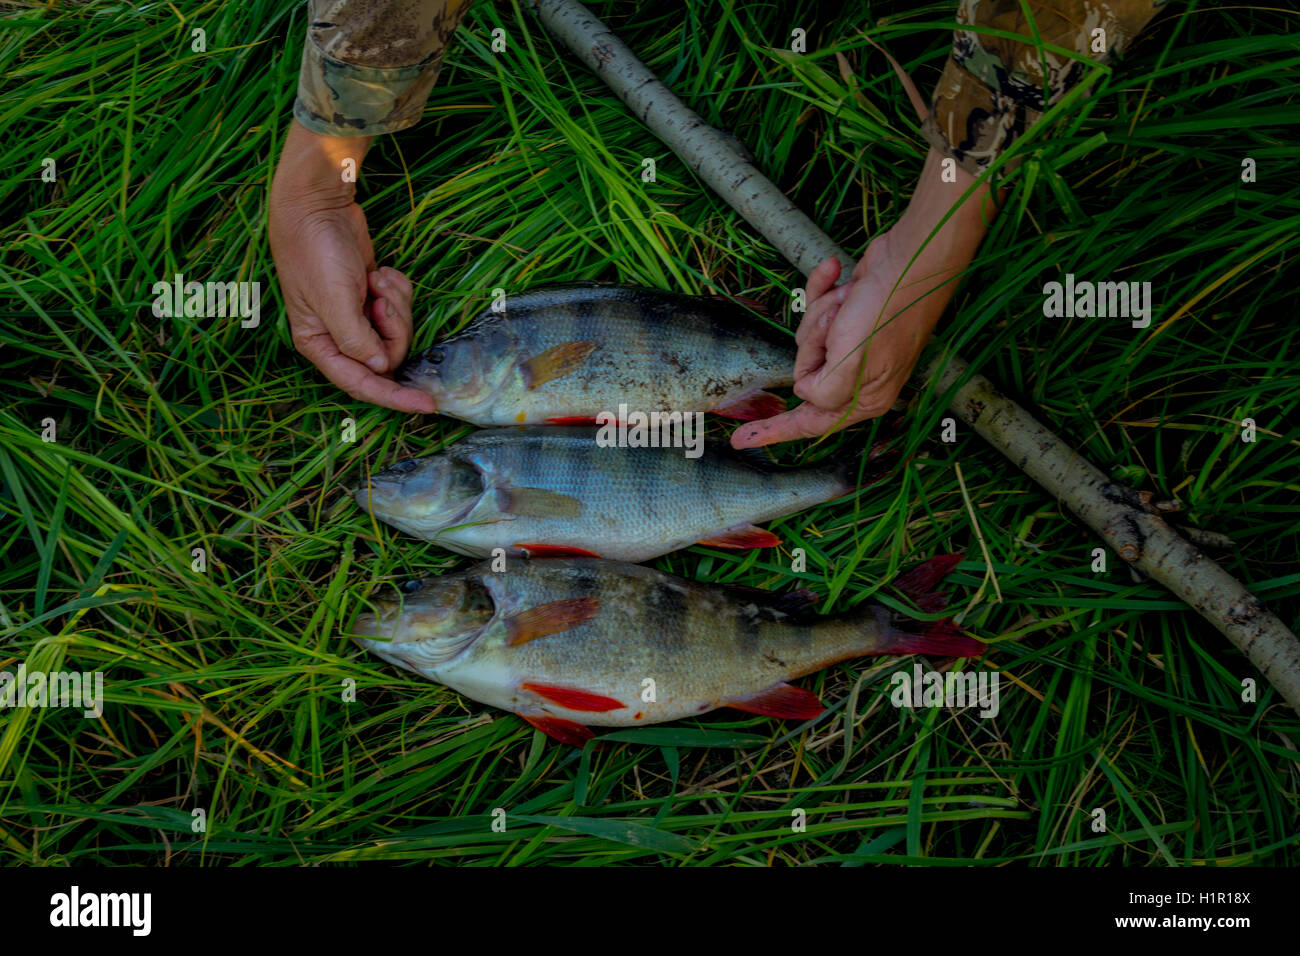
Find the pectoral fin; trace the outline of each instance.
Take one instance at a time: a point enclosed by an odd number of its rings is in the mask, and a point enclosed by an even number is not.
[[[743,711],[778,718],[807,720],[820,715],[825,708],[816,694],[783,682],[751,696],[728,702],[727,706]]]
[[[560,718],[545,716],[536,716],[520,715],[528,723],[548,736],[560,742],[574,746],[581,747],[594,736],[593,732],[585,726],[576,722]]]
[[[554,517],[575,518],[581,513],[582,503],[577,499],[568,495],[542,488],[520,487],[508,487],[500,489],[498,502],[501,510],[519,517]]]
[[[573,341],[554,346],[534,356],[522,363],[526,386],[530,390],[571,373],[583,363],[597,347],[595,342],[587,341]]]
[[[518,646],[538,638],[568,630],[581,624],[595,616],[600,609],[600,601],[592,596],[553,601],[533,607],[514,615],[507,620],[508,646]]]

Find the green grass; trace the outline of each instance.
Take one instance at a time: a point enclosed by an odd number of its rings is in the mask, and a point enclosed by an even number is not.
[[[604,747],[580,751],[548,741],[519,719],[400,673],[338,637],[372,588],[465,562],[363,518],[347,494],[363,473],[463,435],[465,426],[362,406],[333,389],[289,345],[265,232],[267,191],[296,88],[305,5],[184,1],[137,12],[114,2],[11,9],[0,23],[3,144],[0,365],[0,668],[104,670],[108,705],[99,721],[61,710],[0,710],[0,852],[7,863],[286,864],[374,859],[462,864],[1293,864],[1300,862],[1298,720],[1228,641],[1157,585],[1137,580],[1114,554],[1102,575],[1090,571],[1095,537],[974,434],[939,443],[943,405],[927,389],[908,392],[907,469],[865,495],[777,522],[786,552],[736,554],[696,547],[655,564],[700,580],[815,588],[840,610],[866,601],[898,567],[947,549],[966,553],[951,590],[968,629],[995,644],[984,664],[1004,675],[1001,715],[894,709],[886,678],[912,659],[848,662],[801,681],[830,704],[825,716],[805,726],[722,711],[699,720],[607,734]],[[1061,111],[1029,142],[1010,197],[941,333],[1094,463],[1137,486],[1187,503],[1182,522],[1230,535],[1234,547],[1215,556],[1294,628],[1300,615],[1300,389],[1295,258],[1300,250],[1299,75],[1295,17],[1270,9],[1171,7],[1085,101]],[[421,348],[478,311],[495,289],[590,278],[763,299],[785,325],[794,272],[514,4],[477,4],[462,27],[420,126],[375,144],[360,189],[380,257],[414,278]],[[898,80],[861,31],[887,46],[928,93],[950,46],[952,6],[850,5],[596,3],[595,10],[693,107],[749,144],[762,168],[853,253],[901,213],[926,149]],[[1041,286],[1062,274],[1153,282],[1157,310],[1149,330],[1114,320],[1044,320]],[[263,324],[152,317],[150,286],[178,271],[190,277],[264,282]],[[781,448],[794,464],[862,440],[860,429],[825,444]],[[809,55],[781,53],[795,25],[809,31]],[[791,575],[788,547],[807,549],[808,573]],[[1254,445],[1236,438],[1246,416],[1261,429]],[[207,29],[208,53],[190,52],[194,26]],[[58,183],[39,180],[44,156],[58,161]],[[641,158],[656,158],[658,182],[641,182]],[[212,556],[205,574],[190,570],[193,547]],[[1244,677],[1260,682],[1258,702],[1240,700]],[[489,51],[495,26],[510,37],[505,54]],[[1258,181],[1240,182],[1245,156],[1258,161]],[[41,441],[43,419],[57,422],[58,442]],[[496,807],[509,812],[505,833],[490,828]],[[1092,809],[1106,810],[1107,832],[1092,831]],[[794,808],[807,811],[806,832],[791,830]],[[850,88],[835,52],[856,71]]]

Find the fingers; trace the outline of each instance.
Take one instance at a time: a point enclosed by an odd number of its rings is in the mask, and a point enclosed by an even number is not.
[[[412,303],[412,287],[409,279],[398,270],[386,266],[368,274],[368,283],[373,297],[368,308],[368,315],[383,343],[389,363],[388,369],[395,369],[407,357],[413,336]]]
[[[888,358],[885,352],[889,344],[880,336],[873,336],[875,323],[863,324],[861,312],[847,317],[841,309],[842,319],[838,325],[828,329],[824,360],[820,368],[814,368],[802,377],[797,376],[793,390],[797,396],[822,408],[837,408],[848,403],[854,395],[880,375],[882,371],[881,363]]]
[[[819,436],[834,432],[871,416],[858,409],[845,416],[845,409],[824,410],[805,402],[793,409],[768,419],[748,423],[738,428],[731,436],[732,448],[742,449]]]
[[[375,297],[384,297],[392,300],[399,317],[405,319],[407,324],[411,324],[412,314],[413,288],[409,278],[397,269],[386,266],[369,273],[370,288]]]
[[[822,408],[836,408],[847,403],[850,397],[862,386],[869,383],[868,371],[862,367],[861,354],[857,351],[847,356],[836,355],[833,350],[828,350],[821,368],[816,369],[795,382],[793,390],[798,397]]]
[[[806,299],[809,306],[832,288],[839,277],[841,270],[841,264],[837,258],[832,256],[820,263],[809,275],[806,290]]]
[[[796,333],[796,344],[801,345],[810,337],[824,338],[829,323],[825,318],[826,311],[834,309],[841,305],[852,289],[851,283],[838,287],[824,294],[811,303],[801,320]]]
[[[295,329],[294,342],[299,351],[310,361],[335,385],[357,399],[400,411],[414,413],[431,414],[436,412],[436,404],[430,395],[415,389],[401,386],[391,380],[380,376],[340,351],[328,331],[301,334]]]
[[[385,373],[395,367],[380,336],[363,310],[365,300],[356,297],[339,295],[336,290],[323,290],[318,299],[318,314],[321,322],[341,354],[377,373]]]
[[[821,367],[825,359],[827,338],[847,296],[851,290],[851,286],[847,285],[838,288],[820,298],[805,316],[796,339],[798,346],[794,368],[794,378],[798,381]]]

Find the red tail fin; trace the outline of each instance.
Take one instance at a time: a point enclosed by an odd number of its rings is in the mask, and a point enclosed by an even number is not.
[[[955,657],[981,657],[987,646],[962,633],[951,619],[930,622],[915,620],[903,613],[887,612],[882,615],[885,632],[886,653],[905,654],[915,653]],[[931,558],[893,580],[889,588],[913,603],[923,612],[932,613],[942,611],[946,606],[946,596],[936,588],[961,560],[961,554],[946,554]]]

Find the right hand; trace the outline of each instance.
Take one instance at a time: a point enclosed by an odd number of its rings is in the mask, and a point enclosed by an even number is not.
[[[295,347],[333,383],[355,398],[400,411],[416,413],[436,413],[434,399],[419,390],[398,385],[390,376],[406,358],[413,336],[411,281],[401,272],[389,267],[377,268],[363,209],[354,201],[355,184],[342,182],[342,161],[350,156],[359,169],[370,139],[317,136],[293,120],[274,178],[269,203],[269,238]]]
[[[888,412],[912,373],[936,325],[978,249],[1006,192],[998,191],[996,204],[987,183],[966,194],[976,178],[958,166],[955,179],[946,183],[942,171],[943,155],[931,148],[909,205],[897,223],[871,241],[848,282],[836,287],[842,268],[838,258],[827,258],[811,272],[807,286],[807,309],[796,335],[798,350],[793,374],[795,394],[804,400],[801,405],[768,419],[746,423],[732,434],[732,447],[746,448],[823,435]]]

